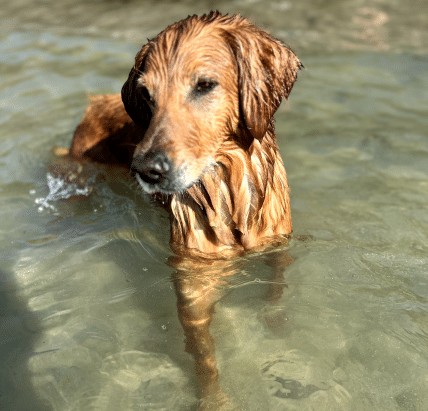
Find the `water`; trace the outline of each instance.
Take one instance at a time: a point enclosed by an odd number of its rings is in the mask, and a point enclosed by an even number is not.
[[[47,178],[46,166],[53,160],[52,147],[67,147],[87,103],[87,95],[119,91],[141,43],[175,20],[216,7],[225,12],[241,11],[289,43],[306,65],[287,103],[277,112],[277,133],[292,192],[292,215],[295,234],[314,236],[306,242],[293,240],[287,249],[295,261],[286,270],[287,289],[274,307],[265,300],[271,275],[268,268],[253,258],[229,283],[229,292],[217,305],[211,331],[214,336],[222,384],[238,410],[426,410],[428,406],[428,253],[428,145],[427,141],[428,77],[428,6],[422,0],[408,5],[382,1],[340,2],[281,2],[257,1],[217,2],[210,6],[203,2],[95,2],[88,4],[70,0],[50,5],[26,0],[4,3],[1,11],[0,126],[0,410],[196,410],[197,384],[191,356],[184,351],[184,335],[177,317],[176,296],[170,279],[174,269],[167,267],[169,228],[167,215],[138,196],[132,183],[99,180],[89,197],[75,203],[62,201],[48,190],[56,183]],[[284,321],[273,330],[266,320],[273,311]]]

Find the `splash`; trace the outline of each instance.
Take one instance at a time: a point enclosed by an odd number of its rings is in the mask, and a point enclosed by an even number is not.
[[[35,202],[38,206],[39,204],[38,211],[41,212],[48,210],[56,211],[55,201],[56,202],[60,200],[65,200],[75,196],[89,196],[92,191],[92,184],[88,184],[82,187],[74,182],[70,182],[61,177],[54,177],[51,173],[47,172],[47,183],[49,190],[49,194],[45,197],[36,198]]]

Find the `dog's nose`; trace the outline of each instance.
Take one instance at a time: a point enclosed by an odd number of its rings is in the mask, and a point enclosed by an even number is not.
[[[167,175],[171,169],[171,165],[166,155],[158,151],[150,151],[142,155],[138,155],[134,157],[131,167],[132,171],[137,172],[144,181],[149,184],[160,184]]]

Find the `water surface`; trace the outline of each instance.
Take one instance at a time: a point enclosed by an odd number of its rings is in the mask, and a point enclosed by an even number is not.
[[[222,384],[238,410],[426,410],[428,406],[428,256],[428,164],[427,115],[428,105],[427,6],[421,0],[409,6],[382,1],[348,2],[305,2],[236,1],[213,4],[223,12],[243,12],[290,44],[306,65],[287,103],[283,104],[276,115],[277,136],[291,187],[294,234],[314,236],[308,241],[291,240],[287,250],[295,260],[285,271],[286,290],[273,307],[265,298],[271,278],[269,268],[254,258],[229,283],[229,291],[218,304],[211,329],[215,340]],[[171,281],[172,269],[165,264],[170,253],[168,215],[142,199],[130,182],[98,181],[90,195],[76,203],[63,202],[49,194],[53,184],[47,179],[46,166],[53,160],[52,147],[67,147],[87,104],[87,94],[119,92],[141,44],[169,24],[190,14],[208,11],[211,6],[203,2],[95,2],[91,4],[70,0],[50,5],[30,2],[5,2],[0,41],[0,369],[0,405],[6,410],[196,410],[198,393],[191,355],[184,352],[184,336],[176,312],[176,296]],[[273,311],[284,321],[273,330],[266,320]]]

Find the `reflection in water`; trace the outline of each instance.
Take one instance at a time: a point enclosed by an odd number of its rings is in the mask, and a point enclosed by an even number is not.
[[[168,264],[176,269],[173,278],[177,299],[178,316],[185,332],[186,340],[186,351],[194,357],[195,369],[200,388],[202,401],[201,409],[206,410],[229,409],[229,400],[226,394],[222,392],[215,356],[215,343],[213,338],[210,334],[210,325],[212,321],[215,305],[227,292],[229,279],[244,267],[245,259],[236,260],[218,259],[190,256],[174,256],[169,259]],[[286,250],[274,251],[262,257],[265,263],[271,267],[273,275],[266,298],[273,306],[282,295],[285,284],[283,275],[285,267],[293,261]],[[266,313],[266,322],[271,328],[279,327],[284,314],[273,309],[272,313]]]

